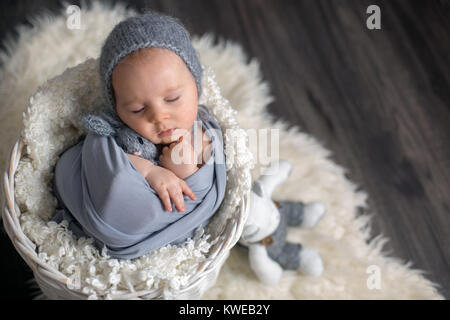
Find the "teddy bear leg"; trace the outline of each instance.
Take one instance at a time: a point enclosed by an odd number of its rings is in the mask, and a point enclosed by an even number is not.
[[[314,249],[302,246],[300,243],[294,243],[286,242],[282,247],[278,249],[276,253],[269,250],[269,256],[281,266],[285,270],[296,270],[300,272],[305,275],[318,276],[322,274],[323,270],[323,263],[321,258],[318,252]]]
[[[326,211],[326,207],[323,203],[318,201],[312,202],[305,204],[301,202],[289,201],[274,201],[277,206],[280,213],[285,216],[287,220],[287,224],[291,226],[296,226],[308,228],[314,227],[318,222],[322,218]]]
[[[315,250],[311,248],[305,247],[303,246],[298,253],[300,263],[299,264],[298,271],[305,275],[318,276],[322,275],[323,269],[323,262],[319,253]]]
[[[302,245],[298,243],[285,242],[284,244],[275,248],[268,247],[268,252],[270,257],[280,265],[281,265],[284,270],[297,270],[300,265],[300,257],[299,253],[302,249]]]

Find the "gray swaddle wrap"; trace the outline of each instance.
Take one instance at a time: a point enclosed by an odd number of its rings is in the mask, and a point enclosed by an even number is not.
[[[101,250],[106,245],[108,255],[114,258],[133,259],[168,244],[178,244],[193,236],[198,226],[207,224],[212,215],[216,212],[224,197],[226,186],[226,170],[222,131],[214,117],[210,114],[208,121],[200,120],[212,142],[211,157],[198,171],[184,180],[198,198],[194,201],[184,194],[185,212],[178,212],[172,200],[172,212],[166,211],[158,195],[150,186],[142,174],[137,170],[124,151],[118,146],[113,137],[105,137],[90,132],[85,139],[63,153],[55,168],[54,191],[60,206],[52,220],[58,223],[66,219],[69,223],[69,229],[78,237],[85,236],[94,238],[96,247]]]

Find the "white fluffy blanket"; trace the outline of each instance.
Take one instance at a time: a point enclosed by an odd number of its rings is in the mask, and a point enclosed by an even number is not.
[[[442,299],[434,284],[427,280],[421,271],[411,269],[409,264],[389,256],[381,249],[387,240],[380,235],[368,243],[370,232],[370,215],[357,215],[359,208],[367,209],[367,195],[345,177],[345,170],[329,159],[330,153],[312,137],[303,133],[296,126],[289,129],[286,123],[275,121],[265,108],[274,98],[270,96],[268,83],[262,82],[258,62],[254,59],[247,63],[247,58],[239,45],[225,41],[214,44],[212,35],[208,34],[201,37],[194,37],[193,41],[203,64],[213,67],[217,75],[216,79],[224,95],[238,112],[239,125],[245,129],[279,129],[280,147],[280,158],[288,160],[293,166],[293,172],[287,181],[274,191],[273,199],[306,201],[321,200],[327,205],[328,213],[313,230],[289,229],[289,240],[300,242],[319,251],[324,261],[324,274],[319,277],[306,277],[291,271],[285,272],[280,283],[275,286],[266,286],[259,283],[249,268],[247,258],[243,250],[234,248],[224,265],[215,285],[204,295],[204,299]],[[92,8],[81,8],[81,29],[69,30],[66,26],[66,16],[42,16],[32,19],[33,29],[20,27],[18,40],[9,39],[6,44],[7,53],[0,53],[0,60],[3,65],[0,71],[0,125],[2,132],[0,147],[2,168],[13,144],[19,135],[22,125],[22,115],[29,103],[29,98],[42,83],[91,57],[97,58],[100,52],[101,43],[115,24],[135,12],[120,5],[112,8],[95,3]],[[370,280],[373,270],[379,271],[380,287],[375,289],[370,286]],[[257,163],[252,172],[253,179],[258,176],[260,167]]]

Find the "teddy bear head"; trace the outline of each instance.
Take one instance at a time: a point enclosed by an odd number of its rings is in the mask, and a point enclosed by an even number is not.
[[[156,146],[150,141],[137,133],[137,132],[126,126],[117,129],[116,141],[119,146],[127,153],[136,155],[151,161],[156,165],[159,165],[159,154]]]
[[[156,165],[160,165],[159,158],[159,154],[157,147],[150,141],[122,123],[116,121],[106,113],[99,115],[87,115],[82,119],[84,127],[90,131],[103,136],[110,136],[114,137],[116,142],[126,153],[135,155],[146,159],[152,162]]]

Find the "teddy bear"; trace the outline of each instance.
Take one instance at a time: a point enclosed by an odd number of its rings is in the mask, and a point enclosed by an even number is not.
[[[116,142],[126,153],[135,155],[146,159],[159,166],[160,164],[159,157],[160,153],[157,148],[156,145],[127,126],[120,123],[106,113],[103,113],[99,115],[90,114],[82,118],[82,122],[85,128],[90,131],[103,136],[113,136]]]
[[[272,163],[252,185],[250,196],[250,207],[248,217],[244,225],[242,234],[238,244],[248,249],[249,263],[251,268],[262,283],[270,285],[278,283],[282,275],[283,270],[296,270],[306,275],[319,276],[323,270],[323,262],[318,252],[299,243],[292,243],[286,240],[288,226],[295,226],[303,228],[313,228],[324,215],[326,211],[325,205],[319,201],[306,203],[291,201],[273,201],[271,197],[273,190],[280,184],[289,177],[293,168],[287,160],[280,160]]]

